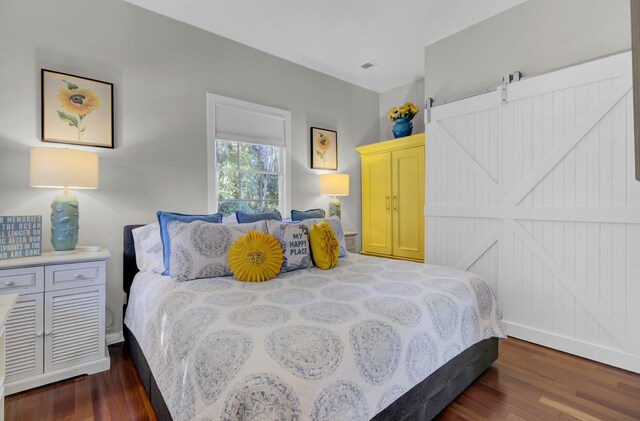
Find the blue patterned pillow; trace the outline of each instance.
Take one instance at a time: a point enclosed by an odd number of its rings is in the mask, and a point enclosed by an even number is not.
[[[300,221],[308,219],[312,219],[323,218],[325,217],[325,211],[322,209],[312,209],[304,211],[292,210],[291,217],[292,221]]]
[[[271,210],[273,211],[255,212],[247,212],[237,211],[236,216],[237,222],[241,224],[245,223],[249,223],[256,222],[264,220],[273,220],[282,221],[282,216],[278,210]]]
[[[281,249],[283,253],[283,260],[280,272],[286,272],[299,269],[305,269],[312,266],[311,259],[308,233],[309,229],[305,224],[300,224],[270,221],[266,221],[268,233],[275,237],[279,241]]]
[[[233,224],[209,223],[201,221],[186,223],[173,221],[168,224],[168,229],[171,240],[170,260],[171,264],[170,273],[172,279],[178,282],[202,278],[211,278],[232,275],[228,262],[228,250],[237,239],[250,231],[266,232],[266,227],[264,221],[248,224]]]
[[[344,257],[348,254],[344,235],[344,231],[342,226],[341,221],[338,217],[334,216],[325,219],[307,219],[301,222],[309,228],[314,224],[318,223],[322,221],[326,221],[330,225],[334,232],[338,240],[339,246],[339,257]]]
[[[158,219],[160,228],[160,234],[163,246],[163,256],[164,270],[161,275],[169,275],[170,271],[170,238],[167,226],[168,222],[177,221],[187,223],[198,220],[213,223],[222,223],[222,214],[218,213],[207,215],[193,215],[170,212],[158,211],[156,215]]]

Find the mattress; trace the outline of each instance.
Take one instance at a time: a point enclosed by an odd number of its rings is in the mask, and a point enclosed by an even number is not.
[[[259,284],[243,283],[229,277],[174,283],[170,278],[149,272],[138,273],[132,283],[125,323],[139,343],[174,420],[242,420],[259,419],[368,420],[448,361],[479,341],[492,337],[504,337],[494,295],[487,283],[472,273],[429,265],[350,254],[340,260],[337,268],[327,271],[312,268],[280,275],[276,279]]]

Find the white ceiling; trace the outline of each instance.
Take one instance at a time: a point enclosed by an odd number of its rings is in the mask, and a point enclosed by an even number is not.
[[[131,3],[203,29],[304,66],[377,92],[382,92],[424,77],[424,47],[436,41],[503,11],[525,0],[402,0],[392,1],[370,0],[181,0],[126,0]],[[365,71],[359,66],[367,62],[372,62],[375,66]]]

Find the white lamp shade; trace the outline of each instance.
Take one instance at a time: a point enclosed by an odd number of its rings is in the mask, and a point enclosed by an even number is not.
[[[347,196],[349,195],[349,174],[320,174],[320,194],[324,195]]]
[[[32,148],[30,155],[30,186],[35,187],[53,188],[96,189],[98,186],[99,162],[98,154],[91,152],[70,149],[54,148]]]

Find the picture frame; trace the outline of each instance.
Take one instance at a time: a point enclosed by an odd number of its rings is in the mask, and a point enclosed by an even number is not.
[[[46,142],[108,148],[114,149],[114,135],[113,84],[98,80],[45,69],[41,69],[41,141]]]
[[[338,170],[338,142],[337,131],[315,127],[311,127],[310,132],[311,169],[332,170]]]

